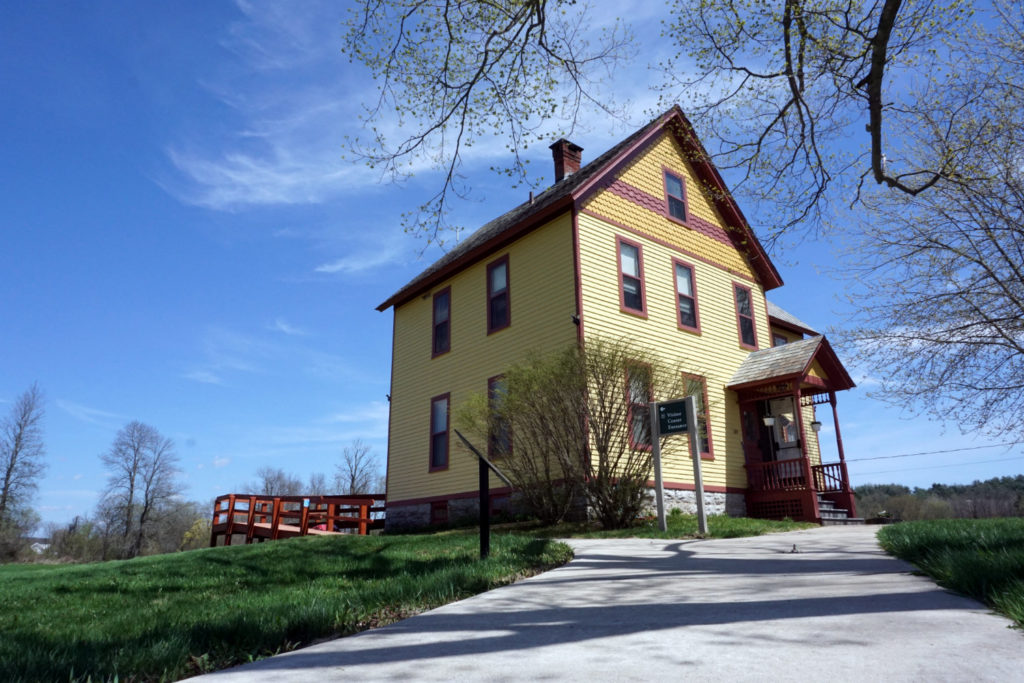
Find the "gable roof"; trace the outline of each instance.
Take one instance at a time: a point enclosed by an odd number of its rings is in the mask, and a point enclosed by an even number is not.
[[[809,371],[813,362],[817,360],[827,375],[830,388],[837,391],[853,388],[855,384],[841,363],[825,337],[820,335],[757,351],[750,353],[727,384],[730,389],[737,389],[786,379],[801,378]]]
[[[782,285],[781,277],[746,220],[707,153],[693,132],[692,126],[679,107],[675,106],[650,122],[578,170],[527,201],[479,228],[377,307],[380,312],[414,298],[472,263],[501,248],[564,211],[598,188],[602,180],[616,172],[665,129],[673,133],[682,147],[691,153],[689,160],[701,181],[712,189],[712,201],[733,230],[726,230],[735,246],[746,255],[766,291]]]
[[[820,334],[809,325],[770,301],[766,300],[767,310],[768,314],[772,321],[781,325],[781,326],[790,328],[797,332],[815,335]]]

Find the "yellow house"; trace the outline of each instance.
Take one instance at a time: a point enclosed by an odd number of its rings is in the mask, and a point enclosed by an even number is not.
[[[702,440],[702,470],[709,511],[772,518],[845,521],[856,516],[835,415],[836,392],[855,386],[825,338],[766,300],[765,292],[782,286],[782,281],[680,109],[674,107],[588,164],[581,166],[582,148],[563,139],[552,145],[556,184],[479,229],[377,307],[394,311],[392,371],[387,472],[387,524],[390,529],[444,522],[476,513],[478,489],[476,460],[456,448],[450,417],[453,407],[473,394],[488,391],[508,366],[531,353],[552,351],[599,337],[628,338],[703,385],[702,410],[709,438]],[[695,504],[692,470],[683,438],[663,455],[667,505],[689,509]],[[841,461],[821,464],[816,407],[831,406]]]

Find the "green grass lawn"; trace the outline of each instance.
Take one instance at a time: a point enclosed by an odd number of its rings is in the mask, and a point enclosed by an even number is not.
[[[892,554],[914,564],[941,585],[974,598],[1014,620],[1019,627],[1024,627],[1024,519],[1020,518],[974,520],[941,520],[905,522],[884,527],[877,535],[882,547]]]
[[[0,567],[0,681],[83,680],[174,680],[294,648],[323,637],[348,634],[501,585],[568,561],[572,551],[563,544],[516,535],[493,535],[490,559],[480,562],[477,536],[463,532],[416,536],[310,537],[246,546],[225,547],[123,561],[78,565],[11,565]]]
[[[566,523],[544,527],[532,522],[504,527],[520,533],[547,538],[655,538],[673,539],[700,537],[696,515],[682,514],[675,510],[666,516],[668,530],[664,532],[660,531],[656,519],[647,519],[635,526],[624,529],[610,530],[601,529],[592,524],[578,523]],[[818,524],[731,517],[724,515],[712,515],[708,517],[709,531],[705,538],[728,538],[750,536],[818,527]]]

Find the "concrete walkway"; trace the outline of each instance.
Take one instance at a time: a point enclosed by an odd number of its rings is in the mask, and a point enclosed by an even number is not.
[[[210,675],[214,682],[343,680],[362,681],[544,680],[557,681],[756,680],[905,681],[1024,680],[1024,635],[974,601],[947,593],[925,578],[910,574],[911,567],[882,553],[875,541],[876,527],[830,527],[752,538],[702,541],[571,540],[577,558],[565,567],[388,626]]]

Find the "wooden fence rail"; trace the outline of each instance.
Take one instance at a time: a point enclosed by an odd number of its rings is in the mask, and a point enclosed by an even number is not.
[[[384,528],[384,496],[374,494],[324,496],[270,496],[251,494],[226,494],[215,499],[211,528],[210,547],[216,547],[218,537],[223,536],[225,545],[231,545],[233,536],[244,536],[246,543],[300,536],[345,533],[368,534],[370,530]]]

